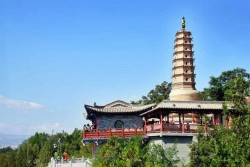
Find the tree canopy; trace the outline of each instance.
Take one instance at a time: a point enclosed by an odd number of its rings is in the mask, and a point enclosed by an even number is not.
[[[91,152],[90,145],[86,145],[84,148],[81,142],[82,138],[82,130],[75,129],[72,134],[68,134],[64,132],[55,134],[56,135],[51,135],[44,133],[36,133],[25,141],[20,144],[18,148],[14,150],[10,148],[6,148],[0,149],[0,167],[35,167],[33,166],[42,167],[47,166],[51,158],[51,157],[60,158],[54,155],[59,155],[59,146],[58,139],[61,138],[61,153],[67,152],[70,157],[83,157],[81,156],[89,157],[92,155]]]
[[[245,97],[249,94],[249,80],[240,75],[239,75],[233,79],[228,80],[226,89],[223,93],[226,100],[232,101],[233,106],[234,110],[228,110],[225,106],[225,117],[232,117],[233,125],[228,129],[224,128],[223,126],[219,127],[213,127],[215,130],[211,131],[206,135],[199,134],[197,137],[199,141],[194,143],[189,147],[191,148],[190,157],[191,158],[190,165],[191,167],[204,166],[214,166],[212,167],[230,166],[241,167],[250,166],[250,105],[246,103]]]
[[[117,137],[111,137],[103,147],[99,151],[96,156],[92,165],[94,167],[118,167],[116,166],[123,167],[153,167],[151,166],[158,167],[173,167],[177,166],[180,161],[177,155],[177,150],[175,146],[171,147],[166,150],[164,150],[162,146],[153,144],[143,140],[141,137],[137,136],[130,139],[123,138]]]
[[[131,101],[132,104],[142,104],[142,103],[144,104],[159,103],[164,100],[168,99],[169,97],[169,96],[171,89],[171,83],[169,83],[165,81],[160,84],[161,85],[156,85],[154,89],[150,90],[148,94],[146,95],[148,96],[142,96],[141,100],[135,101]]]
[[[250,74],[244,69],[240,68],[236,68],[236,69],[226,71],[221,73],[222,74],[218,77],[213,77],[215,76],[210,77],[209,86],[209,88],[205,88],[204,91],[200,92],[201,98],[201,99],[206,100],[226,101],[225,93],[227,89],[228,90],[232,81],[239,76],[240,76],[246,80],[248,82],[250,82],[249,80],[250,78]]]

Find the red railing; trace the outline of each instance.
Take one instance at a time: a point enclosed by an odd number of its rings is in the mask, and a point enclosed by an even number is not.
[[[139,135],[145,135],[143,128],[131,128],[133,129],[126,128],[118,129],[111,128],[107,129],[96,130],[88,131],[84,131],[83,129],[83,138],[88,138],[86,139],[95,138],[108,138],[112,136],[116,136],[129,137]]]
[[[137,135],[145,135],[148,133],[158,133],[162,132],[173,133],[196,133],[200,132],[205,133],[210,130],[214,130],[213,129],[206,125],[201,125],[193,123],[187,124],[185,123],[184,125],[180,124],[166,123],[162,123],[164,124],[155,124],[147,125],[143,128],[133,128],[131,129],[127,128],[117,129],[113,128],[105,129],[98,130],[86,131],[83,130],[83,138],[85,139],[89,139],[94,138],[92,139],[101,138],[109,138],[112,136],[116,136],[129,137]]]
[[[207,126],[205,125],[191,124],[187,124],[181,125],[183,124],[162,123],[164,124],[158,124],[146,125],[146,132],[148,133],[161,132],[178,133],[197,133],[198,131],[199,130],[205,132],[207,132],[209,130]]]

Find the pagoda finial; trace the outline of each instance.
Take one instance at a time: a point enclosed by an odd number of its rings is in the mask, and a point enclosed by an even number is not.
[[[186,26],[185,19],[183,15],[182,22],[182,29],[184,30]]]

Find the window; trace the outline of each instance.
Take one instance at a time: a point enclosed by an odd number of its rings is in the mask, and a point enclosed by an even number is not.
[[[187,81],[188,81],[188,78],[184,79]]]
[[[187,41],[184,42],[187,43]]]
[[[184,49],[187,50],[187,48]]]
[[[187,65],[188,65],[188,62],[184,63]]]
[[[114,123],[114,127],[118,129],[120,129],[124,127],[124,122],[120,120],[118,120]]]
[[[188,70],[184,71],[187,73],[188,73]]]
[[[184,56],[187,57],[187,55]]]

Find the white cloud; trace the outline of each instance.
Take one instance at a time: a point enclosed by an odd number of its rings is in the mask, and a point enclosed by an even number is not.
[[[50,134],[52,133],[52,131],[55,133],[64,131],[63,130],[63,128],[60,123],[56,122],[49,124],[31,125],[29,125],[21,123],[8,124],[0,123],[0,134],[5,134],[22,135],[32,135],[36,133],[37,132],[41,133],[44,132]]]
[[[55,132],[62,132],[63,128],[62,128],[60,123],[56,122],[52,124],[41,125],[35,126],[31,126],[28,128],[32,131],[37,132],[42,132],[51,133],[52,131]]]
[[[3,96],[0,96],[0,104],[1,104],[7,108],[13,109],[28,110],[35,110],[42,109],[44,106],[40,104],[32,102],[30,102],[22,100],[13,99],[7,98]]]

